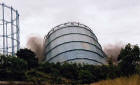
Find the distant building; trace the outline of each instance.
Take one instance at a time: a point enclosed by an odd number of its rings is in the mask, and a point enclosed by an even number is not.
[[[98,42],[98,40],[94,33],[93,32],[90,28],[82,24],[74,22],[68,22],[70,23],[65,23],[57,26],[52,29],[47,35],[45,38],[45,56],[44,61],[52,62],[54,63],[59,62],[63,63],[64,62],[81,63],[98,65],[103,64],[105,63],[105,59],[106,57],[103,51],[101,46]]]

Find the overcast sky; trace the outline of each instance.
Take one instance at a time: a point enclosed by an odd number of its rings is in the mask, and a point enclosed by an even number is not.
[[[25,47],[28,38],[31,34],[35,34],[39,35],[43,37],[47,34],[49,30],[57,25],[67,22],[72,21],[80,22],[90,27],[98,38],[99,42],[102,46],[107,44],[119,42],[136,44],[140,44],[140,0],[0,0],[2,2],[3,2],[8,5],[11,6],[19,11],[20,15],[20,23],[21,35],[20,33],[21,39],[21,47]]]

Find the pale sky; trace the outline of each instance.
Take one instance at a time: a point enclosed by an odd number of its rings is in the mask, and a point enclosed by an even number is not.
[[[11,6],[19,11],[20,17],[20,25],[21,35],[20,33],[21,38],[20,39],[21,43],[21,47],[25,47],[28,38],[31,34],[35,34],[39,35],[43,37],[47,34],[49,30],[57,25],[67,22],[76,21],[76,22],[80,22],[90,27],[98,38],[100,44],[103,46],[107,44],[119,42],[127,43],[138,44],[140,45],[140,0],[0,0],[0,2],[3,2],[8,5]]]

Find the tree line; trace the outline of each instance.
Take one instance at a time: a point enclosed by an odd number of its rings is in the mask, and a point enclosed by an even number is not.
[[[108,64],[102,65],[90,65],[86,64],[66,63],[52,63],[46,62],[38,63],[38,59],[36,57],[35,53],[28,49],[20,49],[16,54],[16,56],[12,56],[8,55],[9,56],[1,55],[0,56],[0,81],[30,81],[38,83],[41,82],[46,81],[50,83],[59,83],[57,84],[63,83],[82,84],[86,84],[96,82],[101,80],[117,78],[117,77],[126,76],[130,76],[134,74],[136,74],[140,75],[140,50],[139,46],[135,45],[127,44],[124,49],[123,47],[118,57],[118,64],[116,65],[114,65],[111,59],[108,59]]]

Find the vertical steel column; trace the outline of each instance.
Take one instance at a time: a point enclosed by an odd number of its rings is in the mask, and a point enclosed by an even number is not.
[[[8,38],[7,27],[7,21],[6,23],[6,55],[8,55]]]
[[[4,24],[5,20],[5,16],[4,11],[5,13],[4,8],[4,4],[2,4],[2,8],[3,16],[3,54],[5,54],[5,22]]]
[[[20,32],[19,27],[19,15],[17,10],[16,13],[16,34],[17,46],[17,50],[19,50],[20,46],[19,48],[20,44],[19,33]]]
[[[13,24],[13,11],[12,13],[13,9],[11,6],[11,34],[12,46],[12,57],[14,54],[14,37]]]

